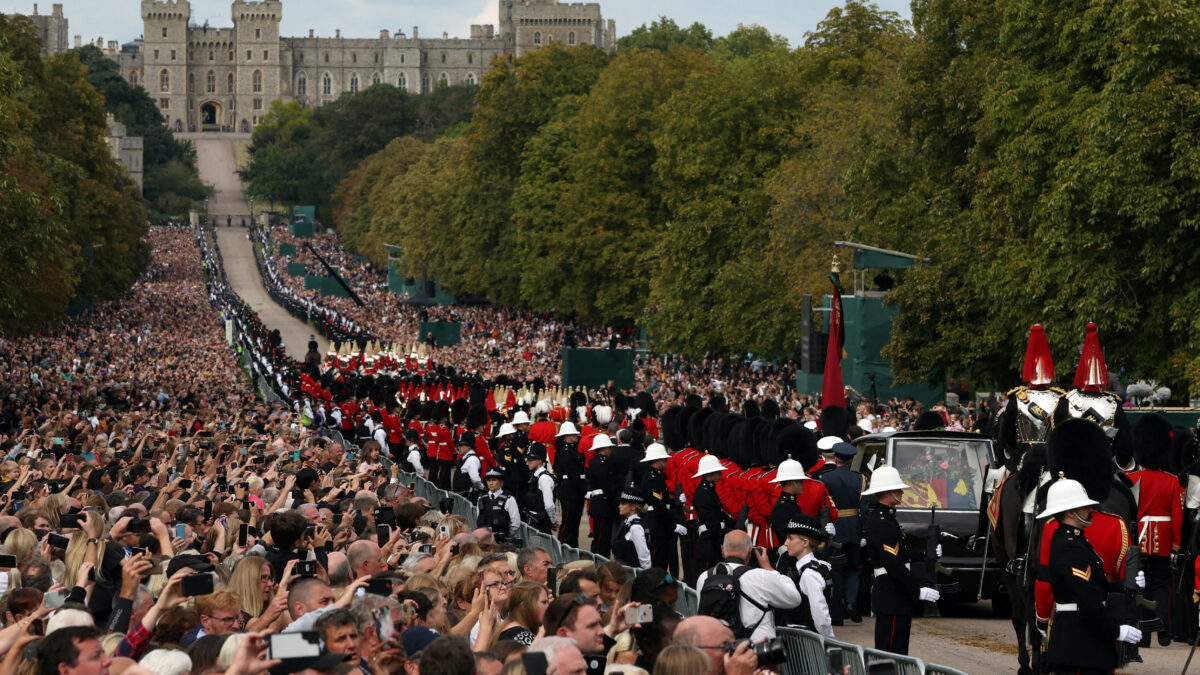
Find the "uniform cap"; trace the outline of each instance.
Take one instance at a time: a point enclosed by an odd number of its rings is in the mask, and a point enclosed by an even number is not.
[[[528,415],[525,411],[521,410],[516,412],[513,417],[512,422],[514,426],[521,424],[530,424],[530,419]]]
[[[515,428],[513,424],[509,423],[502,423],[497,434],[497,437],[500,438],[515,434]]]
[[[700,459],[697,467],[697,471],[692,478],[700,478],[708,474],[713,473],[724,472],[725,468],[718,458],[712,455],[706,455]]]
[[[776,477],[769,482],[774,483],[780,483],[789,481],[804,480],[812,480],[805,473],[804,468],[798,460],[788,459],[782,462],[778,468]]]
[[[1063,478],[1060,472],[1060,478],[1051,485],[1047,494],[1046,508],[1036,517],[1041,519],[1084,506],[1093,506],[1099,503],[1088,496],[1082,484],[1075,480]]]
[[[613,444],[610,437],[606,434],[598,434],[593,437],[593,441],[591,447],[594,450],[613,447]]]
[[[835,456],[839,457],[848,458],[854,457],[857,453],[856,447],[849,443],[843,442],[839,442],[833,446],[832,450]]]
[[[666,460],[670,457],[664,445],[657,443],[652,443],[647,447],[645,456],[640,462],[645,463],[661,460]]]
[[[862,492],[863,496],[898,490],[903,490],[911,487],[903,482],[897,469],[890,466],[882,466],[875,470],[872,476],[868,489]]]
[[[818,541],[825,541],[828,535],[815,518],[806,514],[800,513],[790,517],[784,528],[785,534],[793,534],[802,535]]]
[[[575,424],[570,421],[566,421],[561,426],[556,434],[556,437],[560,437],[568,435],[577,435],[580,433]]]
[[[540,460],[545,461],[547,458],[547,453],[545,445],[539,442],[534,442],[530,444],[525,457],[526,461],[531,460]]]
[[[817,440],[817,448],[823,452],[831,451],[835,445],[843,441],[839,436],[824,436]]]
[[[497,467],[491,467],[486,473],[484,477],[486,481],[486,479],[503,479],[504,475],[503,471]]]
[[[622,490],[618,499],[619,502],[623,502],[639,504],[646,504],[645,500],[639,491],[631,487],[627,487]]]
[[[818,428],[818,423],[814,420],[809,420],[804,422],[804,426],[810,430],[815,432]]]

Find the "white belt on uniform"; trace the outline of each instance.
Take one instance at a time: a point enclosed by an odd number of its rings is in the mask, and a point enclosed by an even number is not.
[[[1056,612],[1070,612],[1079,611],[1079,605],[1076,603],[1055,603],[1055,608]],[[1104,605],[1105,604],[1102,600],[1101,604]]]
[[[1144,539],[1148,531],[1150,523],[1155,522],[1171,522],[1171,516],[1144,516],[1138,521],[1142,524],[1139,536],[1139,542]]]
[[[881,576],[887,574],[887,569],[882,567],[874,568],[874,572],[875,576]],[[910,563],[905,563],[905,569],[911,569]]]
[[[591,498],[597,495],[603,495],[604,491],[603,489],[597,489],[591,491],[587,493],[586,497],[590,499]]]

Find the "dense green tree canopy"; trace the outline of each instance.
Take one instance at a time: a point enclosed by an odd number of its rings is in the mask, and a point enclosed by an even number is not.
[[[85,68],[74,54],[56,55],[43,62],[36,29],[26,17],[0,16],[0,168],[0,253],[0,333],[21,333],[61,316],[73,300],[98,301],[116,298],[129,288],[148,262],[148,251],[141,239],[146,227],[146,214],[134,183],[110,154],[104,139],[107,129],[103,99],[86,78]]]

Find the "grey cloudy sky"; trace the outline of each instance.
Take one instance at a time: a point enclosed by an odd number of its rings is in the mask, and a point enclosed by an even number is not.
[[[439,36],[444,32],[466,38],[472,23],[496,23],[497,0],[433,0],[426,2],[387,0],[283,0],[282,35],[287,36],[307,35],[309,29],[315,29],[318,35],[332,36],[340,28],[344,37],[376,37],[381,29],[410,31],[415,24],[424,36]],[[802,43],[805,33],[814,29],[831,8],[844,4],[835,0],[734,0],[725,2],[684,0],[600,0],[603,15],[616,21],[618,36],[627,34],[634,28],[664,15],[684,26],[698,20],[720,36],[742,24],[759,24],[787,38],[793,46]],[[140,0],[62,0],[71,35],[79,34],[92,42],[98,37],[126,42],[141,36]],[[230,0],[190,0],[192,20],[199,25],[207,21],[214,27],[232,26]],[[0,13],[32,13],[33,1],[0,0]],[[881,8],[898,12],[905,19],[910,18],[909,0],[875,0]],[[39,13],[50,14],[52,2],[38,1]]]

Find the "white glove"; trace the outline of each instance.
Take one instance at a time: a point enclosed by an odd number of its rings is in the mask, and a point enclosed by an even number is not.
[[[836,535],[836,526],[832,523],[827,523],[824,528],[826,532],[830,535]]]
[[[940,599],[940,595],[939,591],[933,588],[925,587],[919,589],[919,599],[924,602],[936,602]]]
[[[867,545],[867,540],[863,537],[860,542],[860,547],[864,549]]]
[[[1047,637],[1047,632],[1039,625],[1035,627],[1044,641]]]
[[[1146,586],[1144,571],[1139,570],[1135,578],[1135,582],[1138,588],[1144,590]]]
[[[1140,642],[1142,638],[1142,631],[1134,626],[1128,625],[1121,625],[1119,628],[1119,632],[1118,641],[1131,644],[1136,644]]]
[[[678,497],[679,502],[682,504],[686,504],[687,499],[686,498],[686,494],[681,493]]]
[[[688,532],[687,528],[682,525],[676,525],[674,529],[675,533],[680,536],[686,536]]]
[[[942,556],[943,551],[942,546],[941,544],[936,544],[935,554],[937,558],[941,558]]]

